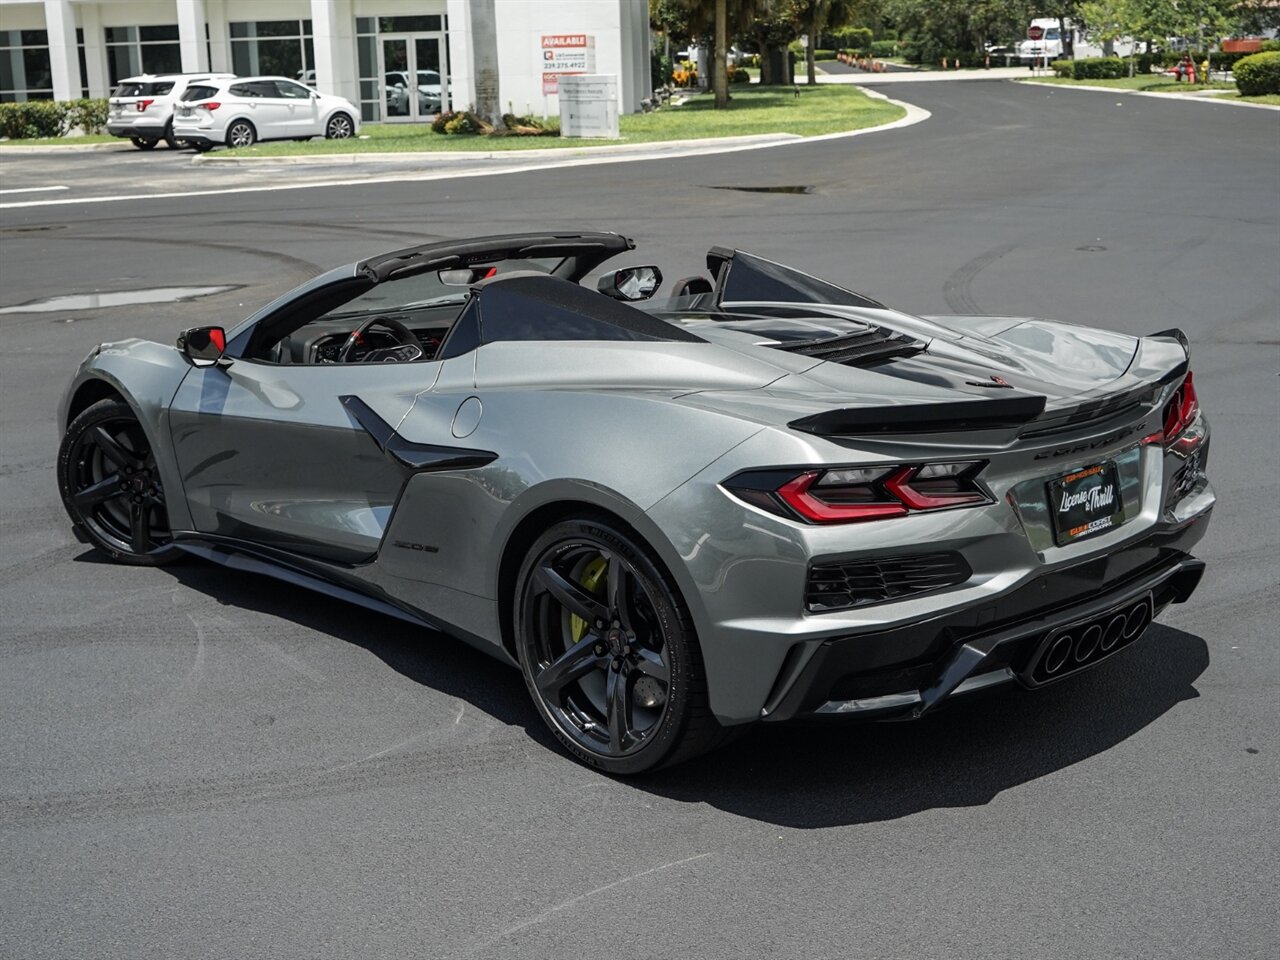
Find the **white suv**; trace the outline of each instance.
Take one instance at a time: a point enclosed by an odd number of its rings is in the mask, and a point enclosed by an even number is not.
[[[108,133],[113,136],[129,138],[138,149],[151,150],[163,139],[171,149],[179,146],[178,139],[173,135],[172,124],[177,100],[192,84],[213,82],[234,78],[232,74],[206,74],[191,74],[143,75],[129,78],[120,82],[109,99]]]
[[[284,139],[305,140],[318,135],[334,140],[352,137],[360,130],[360,112],[350,101],[334,95],[322,94],[286,77],[227,78],[188,86],[181,98],[174,119],[174,136],[187,142],[201,152],[220,144],[235,147],[251,146],[255,141]]]

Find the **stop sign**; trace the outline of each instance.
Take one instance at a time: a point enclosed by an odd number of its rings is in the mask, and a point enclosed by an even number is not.
[[[1042,39],[1044,35],[1044,28],[1037,25],[1032,25],[1028,27],[1027,34],[1028,38],[1033,41],[1038,41]]]

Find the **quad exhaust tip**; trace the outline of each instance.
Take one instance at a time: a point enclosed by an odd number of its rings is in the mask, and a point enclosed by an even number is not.
[[[1091,665],[1139,639],[1151,622],[1153,613],[1150,595],[1089,620],[1050,634],[1037,650],[1023,674],[1023,678],[1033,687],[1059,679]]]

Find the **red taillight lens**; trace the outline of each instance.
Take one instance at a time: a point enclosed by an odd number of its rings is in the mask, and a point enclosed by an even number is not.
[[[145,112],[148,107],[155,101],[151,99],[141,99],[136,102],[136,108],[138,112]]]
[[[221,106],[220,102],[214,101],[209,101],[200,105],[211,111],[213,111],[217,109]]]
[[[792,471],[748,471],[725,482],[724,486],[740,499],[780,516],[821,524],[854,522],[904,516],[908,514],[990,502],[990,498],[975,480],[984,463],[967,461],[955,463],[808,470],[798,474]]]
[[[1188,371],[1184,380],[1166,406],[1164,421],[1164,441],[1171,444],[1193,421],[1200,410],[1192,372]]]

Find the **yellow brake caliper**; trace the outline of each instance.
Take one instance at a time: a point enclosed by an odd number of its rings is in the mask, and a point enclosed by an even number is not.
[[[600,591],[602,581],[607,570],[607,560],[603,557],[598,557],[587,564],[579,580],[580,585],[590,593],[597,596]],[[570,614],[571,645],[578,643],[587,634],[588,622],[576,615]]]

